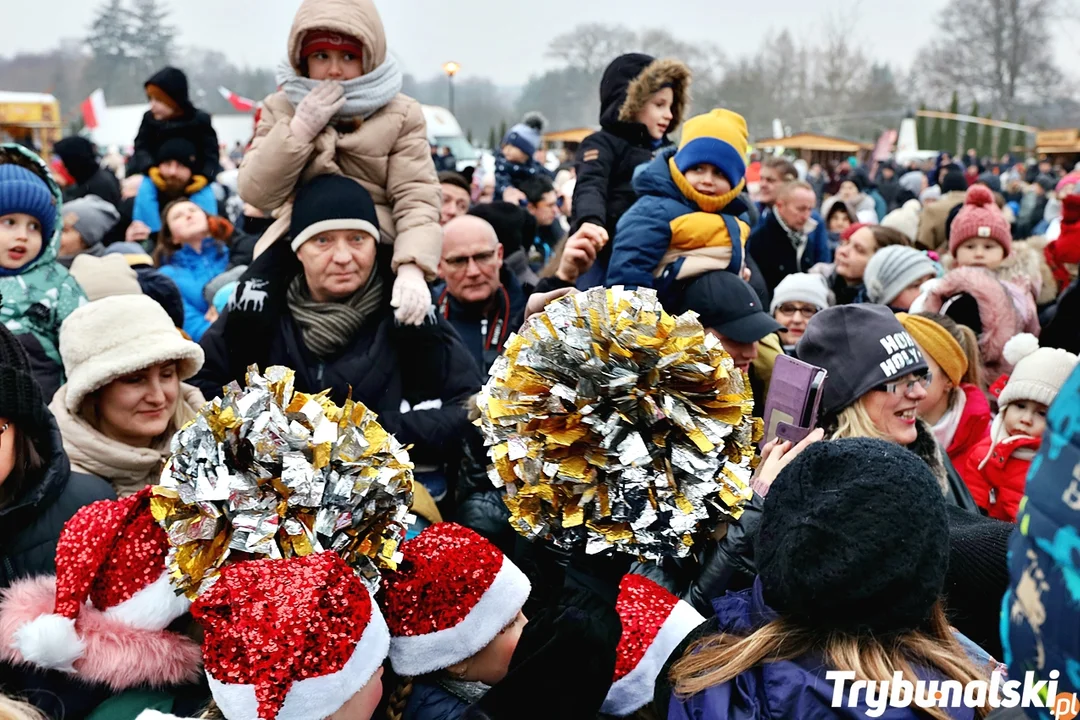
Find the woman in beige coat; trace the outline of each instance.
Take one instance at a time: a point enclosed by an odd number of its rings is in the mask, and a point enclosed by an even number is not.
[[[294,189],[321,174],[340,174],[357,180],[370,193],[376,204],[383,241],[394,244],[393,267],[396,277],[391,301],[399,321],[420,325],[432,304],[425,281],[434,280],[441,252],[441,193],[431,155],[420,103],[400,93],[403,76],[394,58],[389,54],[382,22],[372,0],[304,0],[295,16],[288,43],[288,65],[279,69],[279,91],[267,97],[254,139],[239,169],[239,192],[244,201],[278,217],[256,247],[256,255],[288,232]]]
[[[163,308],[145,295],[119,295],[100,299],[73,312],[60,328],[60,349],[68,380],[56,393],[50,405],[59,427],[73,471],[93,474],[111,483],[120,498],[134,494],[147,485],[156,484],[169,453],[172,435],[197,414],[205,400],[197,388],[182,382],[199,371],[205,358],[201,346],[183,337]]]

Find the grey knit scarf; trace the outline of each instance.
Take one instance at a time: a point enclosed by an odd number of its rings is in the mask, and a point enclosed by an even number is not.
[[[334,119],[353,119],[359,117],[366,119],[390,102],[402,89],[403,75],[393,55],[387,54],[385,61],[370,73],[354,79],[341,82],[345,92],[346,102]],[[299,76],[287,61],[279,65],[276,75],[278,84],[286,94],[289,102],[295,107],[321,82]]]
[[[321,303],[311,298],[303,273],[298,274],[290,284],[287,294],[287,303],[293,317],[299,326],[306,346],[319,358],[331,357],[339,352],[354,338],[368,318],[379,308],[383,300],[382,279],[377,271],[373,270],[367,283],[349,298],[340,302]]]

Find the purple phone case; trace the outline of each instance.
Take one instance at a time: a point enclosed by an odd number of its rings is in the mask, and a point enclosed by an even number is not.
[[[811,386],[820,374],[822,386],[827,378],[826,371],[786,355],[780,355],[775,362],[764,412],[765,434],[762,440],[762,445],[778,437],[793,442],[800,441],[813,430],[816,423],[821,394],[820,388],[813,398],[809,426],[804,428],[801,424],[808,404],[811,400]]]

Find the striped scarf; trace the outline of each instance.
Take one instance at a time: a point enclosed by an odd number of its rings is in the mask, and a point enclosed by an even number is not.
[[[288,288],[287,303],[293,317],[299,326],[305,345],[319,358],[331,357],[339,352],[354,338],[368,318],[378,310],[383,300],[383,281],[377,269],[373,269],[366,285],[344,301],[324,303],[312,300],[302,272],[295,277]]]

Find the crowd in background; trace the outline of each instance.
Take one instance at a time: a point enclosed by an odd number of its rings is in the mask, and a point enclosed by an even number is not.
[[[457,170],[452,153],[429,144],[419,103],[400,92],[402,76],[371,0],[304,0],[295,16],[278,89],[261,103],[249,145],[222,149],[206,113],[192,105],[183,71],[166,67],[144,83],[149,106],[128,158],[103,157],[86,136],[57,141],[48,162],[18,144],[0,146],[0,664],[0,717],[305,719],[599,718],[864,717],[871,701],[834,709],[829,668],[869,679],[986,680],[1060,671],[1059,689],[1076,692],[1076,560],[1080,323],[1080,171],[1037,158],[939,157],[900,168],[888,160],[820,163],[751,152],[745,119],[730,110],[691,107],[691,72],[681,61],[631,53],[613,59],[601,78],[599,128],[555,171],[543,165],[542,119],[532,113],[510,128],[497,149],[493,172]],[[703,530],[688,557],[651,561],[611,552],[588,555],[517,535],[476,424],[476,395],[521,325],[555,297],[599,286],[653,289],[669,314],[692,311],[750,382],[755,417],[763,416],[778,358],[786,355],[827,371],[814,431],[798,443],[767,436],[742,517]],[[335,553],[231,563],[193,605],[170,590],[164,564],[170,540],[151,517],[152,495],[179,430],[252,365],[292,368],[296,390],[363,402],[409,451],[415,474],[414,516],[399,568],[374,597]],[[895,709],[890,717],[984,718],[988,708]]]

